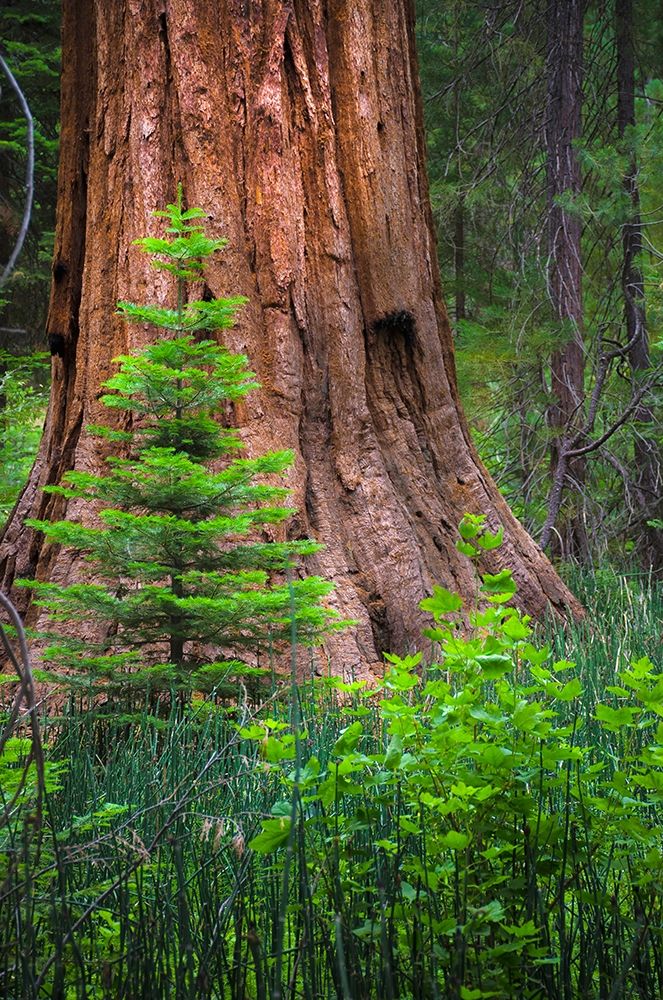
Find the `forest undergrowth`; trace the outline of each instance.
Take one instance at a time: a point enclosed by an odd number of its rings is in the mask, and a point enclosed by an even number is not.
[[[460,600],[439,587],[428,601],[439,657],[386,657],[384,678],[375,690],[328,677],[264,686],[257,697],[225,702],[202,696],[160,718],[149,709],[109,712],[74,694],[59,715],[39,709],[45,752],[45,787],[39,803],[35,762],[25,766],[31,741],[18,730],[1,759],[4,821],[0,837],[0,994],[11,998],[224,997],[460,998],[517,997],[655,997],[663,990],[661,799],[663,788],[663,678],[653,665],[663,607],[660,593],[644,580],[607,574],[574,575],[573,584],[589,611],[585,623],[536,630],[511,607],[511,576],[484,577],[482,601],[470,633],[459,637]],[[294,645],[292,663],[307,664],[309,652]]]

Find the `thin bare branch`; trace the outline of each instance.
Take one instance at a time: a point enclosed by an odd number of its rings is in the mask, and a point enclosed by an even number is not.
[[[5,59],[0,54],[0,66],[9,80],[11,86],[17,96],[27,124],[26,146],[27,150],[26,177],[26,195],[22,222],[16,242],[10,257],[0,277],[0,289],[4,286],[13,271],[21,251],[30,225],[34,192],[34,161],[35,155],[34,132],[34,121],[27,101],[17,81]]]

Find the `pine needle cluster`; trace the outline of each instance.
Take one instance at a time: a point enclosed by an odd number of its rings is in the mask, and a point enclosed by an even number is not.
[[[186,301],[188,287],[202,277],[207,259],[226,243],[205,236],[202,209],[183,210],[181,188],[176,203],[154,214],[168,221],[166,238],[137,240],[156,268],[170,272],[176,278],[177,302],[174,308],[121,302],[118,308],[127,321],[149,324],[169,334],[136,354],[117,357],[118,372],[105,383],[104,405],[124,413],[128,431],[100,425],[91,431],[117,444],[123,455],[108,457],[103,474],[73,471],[46,491],[87,503],[96,515],[92,525],[72,520],[28,522],[54,543],[76,549],[88,561],[93,582],[57,583],[23,580],[54,623],[63,625],[44,654],[52,677],[109,694],[126,688],[176,691],[211,690],[254,670],[258,649],[276,649],[290,638],[293,614],[299,639],[310,642],[342,624],[322,602],[332,584],[315,576],[287,580],[297,559],[320,548],[313,540],[265,541],[265,528],[284,522],[294,511],[287,505],[288,490],[277,482],[294,460],[291,451],[274,451],[254,458],[242,457],[239,433],[219,422],[227,405],[258,386],[244,356],[231,353],[213,339],[196,339],[200,333],[231,326],[244,301],[241,297],[205,301]],[[103,638],[75,637],[76,623],[102,626]]]

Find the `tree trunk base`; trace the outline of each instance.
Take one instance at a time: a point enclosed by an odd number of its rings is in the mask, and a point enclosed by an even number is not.
[[[0,557],[5,588],[16,575],[63,579],[73,574],[72,555],[45,548],[23,518],[73,516],[63,500],[39,492],[70,468],[97,469],[104,455],[84,427],[108,419],[97,396],[117,354],[131,352],[154,336],[149,329],[128,328],[115,314],[116,301],[171,301],[169,276],[149,272],[132,240],[161,230],[148,213],[173,199],[180,179],[188,202],[210,212],[209,234],[229,237],[229,248],[208,271],[211,295],[245,294],[250,300],[236,327],[224,337],[228,347],[247,354],[263,388],[234,408],[249,454],[290,446],[297,456],[290,483],[299,512],[287,528],[292,538],[311,534],[327,547],[305,567],[335,582],[334,606],[358,625],[330,639],[327,650],[334,672],[359,673],[380,662],[383,650],[404,651],[418,647],[424,618],[417,605],[437,582],[473,601],[475,583],[469,562],[455,550],[455,527],[465,512],[486,513],[492,529],[505,526],[505,545],[486,560],[485,570],[513,569],[521,603],[531,614],[581,614],[580,607],[509,510],[476,455],[458,402],[450,329],[441,299],[424,164],[424,140],[414,43],[413,4],[400,0],[265,2],[249,16],[242,5],[174,0],[165,9],[154,0],[64,0],[62,138],[54,275],[47,333],[62,335],[63,351],[54,361],[52,397],[42,445],[33,473],[3,536]]]

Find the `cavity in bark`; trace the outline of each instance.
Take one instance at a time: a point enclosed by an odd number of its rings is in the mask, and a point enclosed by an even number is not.
[[[65,338],[63,334],[59,333],[52,333],[48,335],[48,344],[51,356],[58,356],[62,358],[64,357],[65,345]]]
[[[416,338],[416,324],[413,314],[407,310],[401,310],[386,314],[374,321],[372,328],[374,334],[392,339],[399,338],[408,346],[412,346]]]

